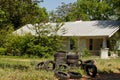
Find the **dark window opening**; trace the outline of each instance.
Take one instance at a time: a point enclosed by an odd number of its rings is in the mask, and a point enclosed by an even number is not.
[[[93,39],[90,39],[89,42],[89,50],[93,50]]]
[[[75,43],[73,39],[70,39],[70,50],[73,50],[75,47]]]

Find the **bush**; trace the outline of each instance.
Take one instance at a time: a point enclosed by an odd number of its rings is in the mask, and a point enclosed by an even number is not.
[[[83,57],[87,57],[90,56],[90,53],[88,49],[85,49],[84,52]]]
[[[7,49],[5,48],[0,47],[0,55],[6,55]]]

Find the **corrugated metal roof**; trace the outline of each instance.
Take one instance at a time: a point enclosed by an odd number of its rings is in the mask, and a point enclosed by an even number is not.
[[[66,29],[66,34],[62,35],[65,36],[106,36],[111,37],[115,32],[119,30],[120,22],[120,21],[85,21],[79,22],[80,21],[76,22],[72,22],[64,23],[66,24],[62,26]]]
[[[74,22],[67,22],[61,27],[64,28],[66,31],[65,35],[64,33],[63,35],[61,31],[58,32],[59,35],[66,36],[78,36],[82,37],[91,36],[106,36],[111,37],[115,32],[119,30],[120,22],[120,21],[78,21]],[[22,34],[23,32],[27,33],[25,32],[29,32],[33,34],[34,36],[35,34],[35,32],[29,29],[28,26],[30,27],[34,27],[33,26],[29,24],[25,26],[24,26],[16,31],[14,31],[18,34]],[[51,23],[51,25],[56,25],[53,23]]]

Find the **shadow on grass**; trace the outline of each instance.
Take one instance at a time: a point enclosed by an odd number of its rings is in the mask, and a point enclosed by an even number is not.
[[[96,78],[92,79],[93,80],[120,80],[120,73],[101,73],[97,75]]]
[[[27,66],[19,64],[10,64],[4,63],[0,63],[0,68],[6,69],[4,68],[10,68],[22,70],[28,70],[29,68],[29,66]]]

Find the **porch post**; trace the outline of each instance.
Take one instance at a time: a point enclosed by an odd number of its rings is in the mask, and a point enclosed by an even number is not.
[[[102,48],[107,48],[107,43],[106,38],[103,38]]]
[[[101,55],[100,55],[102,59],[108,59],[108,51],[109,49],[107,47],[107,42],[106,38],[103,38],[103,41],[101,51]]]

